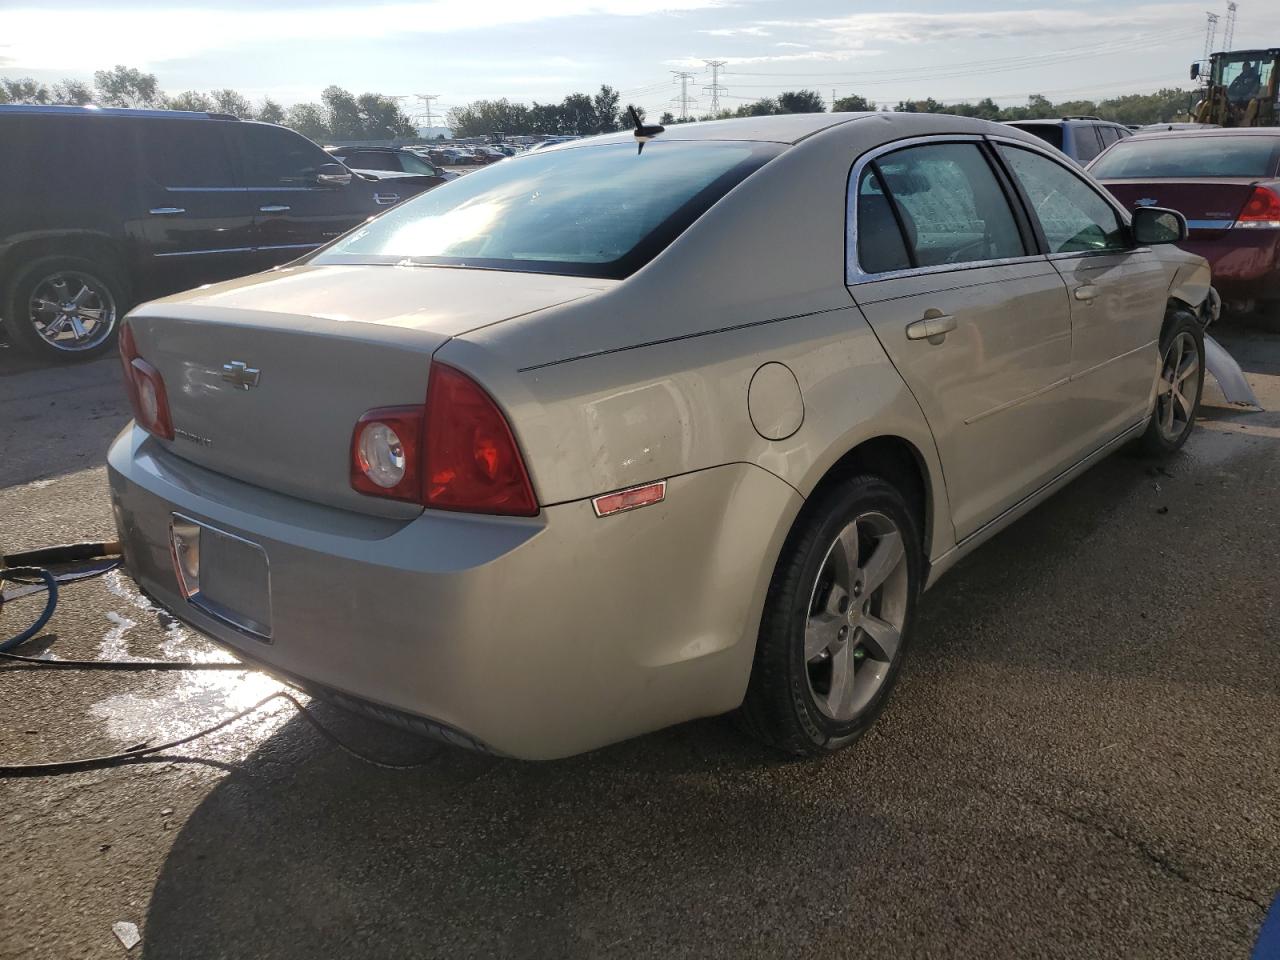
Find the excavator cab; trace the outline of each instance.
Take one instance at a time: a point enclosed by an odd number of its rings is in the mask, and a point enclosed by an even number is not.
[[[1208,63],[1208,80],[1204,96],[1192,111],[1192,121],[1228,127],[1277,126],[1280,95],[1280,48],[1213,53]],[[1197,79],[1205,73],[1204,64],[1194,63],[1191,69],[1191,79]]]

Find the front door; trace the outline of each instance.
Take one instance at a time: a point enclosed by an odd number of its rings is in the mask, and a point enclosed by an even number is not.
[[[1047,482],[1066,465],[1070,426],[1065,400],[1071,361],[1071,330],[1066,288],[1054,265],[1035,251],[1027,226],[1015,213],[984,145],[971,138],[957,142],[922,143],[885,153],[858,165],[851,292],[924,412],[938,445],[957,539],[962,540]]]
[[[243,182],[255,215],[256,255],[259,270],[288,262],[332,240],[382,209],[374,200],[375,184],[354,176],[349,184],[329,186],[318,183],[317,176],[321,165],[336,163],[335,159],[306,138],[284,128],[262,124],[242,124],[232,133],[238,146]]]
[[[1082,457],[1140,420],[1147,412],[1158,361],[1158,339],[1167,303],[1167,276],[1159,260],[1149,249],[1133,247],[1128,228],[1112,203],[1075,171],[1036,151],[1001,143],[996,149],[1024,194],[1052,263],[1064,278],[1070,296],[1072,331],[1071,391],[1083,429],[1079,433],[1077,454]]]

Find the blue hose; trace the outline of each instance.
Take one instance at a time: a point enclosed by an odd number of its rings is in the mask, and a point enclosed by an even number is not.
[[[0,568],[0,582],[7,580],[22,582],[35,578],[43,580],[47,589],[46,602],[42,613],[31,626],[14,637],[0,642],[0,652],[6,652],[24,643],[37,635],[50,619],[57,605],[58,595],[57,581],[53,574],[46,570],[34,567],[19,567],[15,568]]]

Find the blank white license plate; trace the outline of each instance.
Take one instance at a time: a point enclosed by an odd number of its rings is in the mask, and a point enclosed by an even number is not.
[[[207,614],[264,642],[271,641],[270,579],[268,559],[262,546],[176,513],[171,516],[170,530],[172,553],[179,585],[187,601]]]

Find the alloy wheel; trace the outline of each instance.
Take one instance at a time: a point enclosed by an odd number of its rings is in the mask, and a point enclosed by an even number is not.
[[[884,683],[900,647],[907,609],[908,573],[902,533],[889,517],[879,512],[865,512],[848,524],[833,541],[821,566],[812,591],[805,625],[804,656],[808,686],[819,711],[830,720],[847,723],[864,710]]]
[[[1200,364],[1199,351],[1192,333],[1182,331],[1166,347],[1162,360],[1162,370],[1158,386],[1156,417],[1161,436],[1168,442],[1177,442],[1194,416],[1195,406],[1196,377]]]
[[[111,333],[116,323],[116,304],[108,287],[96,277],[75,271],[62,271],[46,277],[35,284],[29,302],[29,320],[40,338],[56,349],[71,352],[85,351],[100,345]]]

